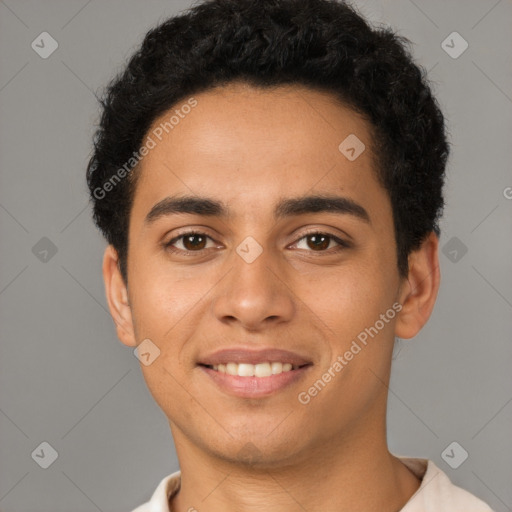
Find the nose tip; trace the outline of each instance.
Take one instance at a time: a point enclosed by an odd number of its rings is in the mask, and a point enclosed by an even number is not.
[[[274,324],[280,321],[288,321],[292,318],[294,311],[292,296],[288,287],[279,279],[271,268],[268,259],[268,254],[261,245],[253,237],[246,237],[238,247],[233,269],[225,279],[212,303],[212,309],[214,314],[220,321],[233,323],[237,321],[248,331],[257,331],[270,324]]]

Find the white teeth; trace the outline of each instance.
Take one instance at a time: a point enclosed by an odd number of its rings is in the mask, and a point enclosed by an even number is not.
[[[237,375],[238,373],[238,365],[235,363],[227,363],[226,366],[226,373],[230,375]]]
[[[255,366],[251,364],[250,364],[240,363],[242,364],[238,364],[238,376],[246,377],[250,377],[254,376],[255,370]]]
[[[272,374],[277,374],[282,373],[283,369],[283,364],[279,362],[272,362],[271,367]]]
[[[294,367],[291,363],[271,362],[267,362],[259,363],[255,365],[246,363],[242,363],[238,364],[233,362],[230,362],[225,364],[213,365],[213,369],[222,373],[226,373],[233,376],[250,377],[254,376],[259,377],[267,377],[290,371],[299,367],[297,366]]]
[[[272,372],[270,363],[259,363],[254,366],[254,375],[257,377],[267,377],[272,375]]]

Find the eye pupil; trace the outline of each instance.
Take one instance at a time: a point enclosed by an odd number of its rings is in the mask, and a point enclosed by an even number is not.
[[[324,249],[328,248],[330,239],[330,237],[325,235],[320,235],[314,234],[316,235],[309,235],[308,238],[308,245],[311,249],[315,250]],[[313,245],[310,245],[309,241],[312,241]]]
[[[205,242],[205,238],[201,235],[197,234],[193,234],[184,237],[183,242],[184,247],[188,250],[199,249],[197,248],[201,249],[205,248],[203,246]],[[194,239],[196,240],[194,243]]]

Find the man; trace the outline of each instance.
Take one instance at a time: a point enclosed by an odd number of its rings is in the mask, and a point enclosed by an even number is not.
[[[403,40],[388,30],[371,28],[351,7],[333,0],[211,0],[152,29],[123,72],[108,88],[88,174],[95,219],[108,241],[103,267],[108,302],[121,342],[137,348],[143,373],[151,393],[168,418],[181,470],[163,479],[149,502],[135,511],[278,511],[482,512],[491,510],[482,501],[454,485],[431,461],[395,457],[386,444],[386,405],[394,338],[412,338],[422,329],[433,309],[439,286],[438,221],[443,205],[442,189],[448,150],[442,115],[421,70],[414,64]]]

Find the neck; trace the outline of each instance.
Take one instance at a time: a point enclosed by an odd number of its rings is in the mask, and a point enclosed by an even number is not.
[[[305,456],[298,455],[291,461],[276,466],[261,468],[225,460],[207,453],[188,440],[175,425],[171,425],[181,468],[181,489],[172,501],[172,512],[183,512],[204,509],[213,512],[266,510],[271,507],[274,512],[283,512],[311,510],[335,510],[339,512],[368,511],[397,512],[404,506],[420,485],[420,481],[395,457],[388,452],[384,427],[378,436],[374,432],[359,432],[355,435],[334,439],[332,443],[322,443],[321,447],[310,449]]]

